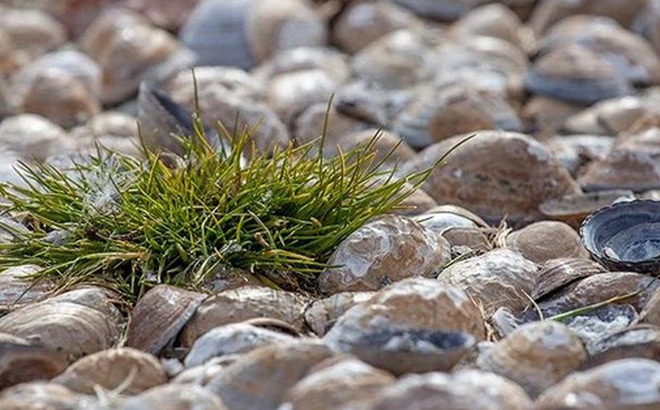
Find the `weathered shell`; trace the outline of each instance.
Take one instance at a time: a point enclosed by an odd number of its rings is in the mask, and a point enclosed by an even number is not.
[[[305,376],[311,367],[332,355],[331,350],[325,345],[312,341],[299,341],[297,342],[265,346],[248,353],[213,379],[207,386],[213,392],[218,395],[226,406],[230,409],[242,410],[275,409],[282,403],[285,398],[286,392]]]
[[[207,385],[209,381],[219,374],[228,366],[234,363],[240,356],[226,356],[224,357],[211,359],[203,365],[193,367],[182,371],[174,377],[170,383],[174,383],[187,385],[191,384],[203,386]]]
[[[533,262],[541,264],[555,258],[568,258],[572,257],[581,258],[588,258],[588,254],[585,248],[581,245],[580,237],[576,231],[568,225],[564,223],[555,221],[541,221],[529,225],[519,230],[511,232],[506,238],[506,246],[521,253],[525,258]]]
[[[343,114],[358,120],[368,122],[380,128],[389,128],[392,117],[398,113],[406,103],[405,102],[412,93],[408,90],[385,90],[378,84],[359,80],[351,83],[345,84],[338,88],[333,99],[333,105],[336,110]]]
[[[468,254],[478,254],[487,252],[491,250],[493,246],[481,228],[449,228],[442,233],[442,236],[449,242],[452,253],[452,257],[457,257]]]
[[[373,124],[364,120],[355,118],[350,115],[341,113],[335,106],[328,106],[328,104],[316,103],[299,115],[293,126],[293,138],[299,144],[308,143],[314,141],[319,141],[324,134],[328,144],[332,144],[343,136],[351,133],[373,128]]]
[[[429,373],[421,375],[410,375],[399,379],[394,383],[386,387],[377,395],[363,405],[365,409],[372,410],[399,410],[403,409],[430,410],[441,408],[447,410],[481,409],[488,410],[525,410],[530,408],[532,402],[522,388],[513,382],[495,374],[476,370],[462,370],[454,373]]]
[[[468,13],[472,8],[487,2],[483,0],[394,0],[394,2],[407,8],[419,15],[427,18],[448,21],[454,20]]]
[[[630,128],[633,124],[649,111],[650,107],[639,97],[635,96],[627,96],[608,100],[602,101],[578,113],[568,117],[563,125],[563,129],[572,133],[602,135],[615,135]]]
[[[55,285],[52,281],[45,279],[38,281],[30,281],[29,276],[38,272],[41,268],[35,265],[20,265],[0,271],[0,315],[18,307],[38,301],[46,297],[49,293],[55,289]],[[3,220],[2,223],[8,223]]]
[[[318,70],[323,71],[334,80],[339,83],[346,82],[351,76],[348,64],[348,57],[344,54],[334,49],[325,47],[300,47],[279,51],[266,61],[253,69],[251,72],[252,77],[260,82],[265,83],[278,76],[284,74],[289,74],[297,71]],[[196,69],[197,76],[199,80],[199,74]]]
[[[536,397],[549,387],[555,384],[569,374],[577,370],[586,359],[587,354],[579,337],[567,327],[560,323],[552,321],[544,321],[523,325],[494,346],[481,354],[477,360],[477,364],[481,369],[493,372],[514,381],[523,387],[530,397]],[[538,365],[543,362],[543,366]]]
[[[125,0],[121,4],[128,8],[146,16],[157,26],[172,32],[177,32],[187,19],[192,11],[200,0],[179,0],[174,2],[167,0]]]
[[[100,15],[85,31],[79,41],[81,49],[97,61],[102,70],[101,101],[105,104],[114,104],[123,101],[136,92],[141,81],[162,81],[175,73],[191,66],[194,60],[189,51],[185,49],[168,33],[150,25],[146,19],[125,9],[114,9]]]
[[[527,304],[528,300],[525,294],[530,294],[537,280],[539,274],[537,265],[523,257],[519,253],[506,249],[496,249],[485,254],[452,264],[439,275],[438,281],[460,287],[478,303],[488,318],[501,306],[505,306],[516,312],[521,311]]]
[[[414,276],[431,276],[449,261],[449,245],[442,237],[406,217],[386,215],[381,218],[367,223],[354,232],[338,245],[328,261],[329,268],[320,274],[318,284],[321,291],[329,294],[346,291],[374,291],[393,282]]]
[[[634,324],[638,318],[635,308],[628,304],[609,304],[580,312],[571,314],[570,317],[563,319],[563,323],[573,330],[582,340],[588,353],[591,354],[599,349],[599,347],[606,338],[615,333],[620,332],[628,328]],[[588,366],[588,362],[583,365],[583,367]]]
[[[603,135],[556,135],[546,140],[544,144],[556,158],[574,177],[579,178],[591,162],[599,162],[605,159],[612,150],[616,141],[614,137]]]
[[[644,306],[639,316],[639,323],[647,324],[656,326],[660,326],[660,291],[656,291],[653,295]]]
[[[265,345],[293,342],[295,339],[288,335],[278,332],[261,328],[245,323],[235,323],[217,327],[205,333],[194,342],[184,362],[186,367],[192,367],[201,365],[213,358],[229,355],[245,353]]]
[[[613,361],[628,358],[644,358],[658,361],[660,358],[660,328],[648,325],[637,325],[611,334],[602,339],[595,342],[590,350],[590,358],[585,366],[593,367]]]
[[[351,65],[358,78],[368,82],[373,82],[386,89],[398,89],[410,87],[420,82],[430,79],[433,73],[432,69],[431,50],[424,42],[422,37],[408,30],[397,30],[382,37],[355,54],[351,61]]]
[[[428,211],[438,205],[436,201],[427,193],[421,189],[416,189],[395,208],[393,209],[392,213],[398,215],[412,217]],[[413,189],[413,185],[406,183],[403,189]]]
[[[179,34],[182,42],[196,53],[199,65],[215,65],[236,66],[244,69],[248,69],[265,60],[280,50],[306,46],[311,47],[325,44],[327,37],[326,27],[319,15],[305,2],[297,0],[286,0],[275,3],[262,0],[205,0],[200,2],[182,28]]]
[[[660,201],[638,200],[632,201],[620,202],[600,210],[588,217],[581,226],[580,231],[584,245],[594,258],[614,270],[627,270],[652,274],[660,274]]]
[[[95,404],[93,399],[85,400],[84,396],[73,392],[65,387],[55,383],[37,382],[23,383],[4,390],[0,393],[0,407],[4,410],[29,410],[52,409],[70,409],[75,410],[84,408],[86,405],[89,408]]]
[[[538,301],[548,295],[574,282],[589,276],[605,272],[605,269],[600,265],[584,258],[559,258],[545,262],[541,267],[538,279],[531,294],[532,298]]]
[[[312,303],[305,312],[305,320],[307,324],[317,335],[322,336],[335,324],[336,320],[355,304],[363,302],[374,296],[374,292],[340,292],[326,298],[320,299]]]
[[[569,376],[552,388],[548,389],[535,403],[534,410],[546,410],[562,408],[582,408],[651,410],[660,406],[660,396],[658,392],[660,376],[660,362],[645,359],[623,359],[604,364],[584,372],[576,373]]]
[[[622,76],[610,62],[597,53],[579,45],[568,45],[559,48],[555,48],[538,58],[525,77],[526,88],[533,93],[559,99],[565,101],[588,105],[603,100],[630,94],[632,90],[626,78]]]
[[[0,389],[4,389],[8,387],[16,384],[29,382],[37,380],[49,379],[59,374],[65,370],[68,362],[62,353],[38,345],[33,345],[24,339],[6,334],[0,334]]]
[[[619,199],[624,198],[630,199],[633,198],[633,192],[628,190],[606,190],[568,196],[558,199],[553,199],[543,202],[539,207],[542,213],[548,217],[562,221],[570,225],[575,228],[579,227],[587,216],[608,205]]]
[[[126,345],[156,355],[165,347],[173,341],[193,315],[198,307],[207,296],[203,294],[189,291],[179,288],[166,285],[158,285],[141,297],[131,313],[131,317]]]
[[[64,27],[56,20],[47,14],[39,10],[11,8],[0,10],[0,26],[9,37],[14,49],[13,57],[16,64],[21,66],[56,48],[64,43],[67,37]]]
[[[337,356],[321,362],[310,370],[309,374],[302,379],[288,391],[284,403],[279,409],[302,410],[325,410],[345,408],[361,400],[370,398],[378,394],[381,388],[392,383],[395,379],[391,374],[375,368],[350,356]]]
[[[497,223],[506,217],[511,225],[542,219],[538,206],[546,200],[580,192],[577,184],[545,148],[542,144],[525,135],[498,131],[477,132],[475,137],[461,145],[448,156],[444,165],[435,170],[423,185],[423,189],[440,203],[454,204],[467,208],[489,222]],[[427,148],[402,167],[402,173],[425,170],[468,136],[464,135],[448,139]],[[483,201],[486,196],[489,200]]]
[[[139,395],[132,397],[125,401],[121,408],[123,410],[186,410],[190,409],[199,410],[227,410],[218,396],[203,387],[195,385],[171,384],[158,386],[148,390]]]
[[[5,77],[9,75],[9,73],[13,71],[16,65],[13,46],[12,41],[10,37],[4,30],[0,29],[0,77]],[[3,113],[0,111],[0,115]]]
[[[535,95],[528,100],[522,111],[521,117],[526,121],[528,128],[537,138],[542,140],[555,135],[563,126],[567,118],[574,114],[581,112],[584,108],[583,106],[539,95]]]
[[[530,18],[529,23],[536,33],[541,33],[557,22],[571,15],[583,14],[604,16],[613,18],[625,27],[630,27],[640,11],[644,8],[647,0],[633,0],[623,3],[618,1],[586,0],[579,1],[567,0],[541,0]]]
[[[87,356],[77,361],[67,368],[65,372],[55,378],[53,382],[63,385],[75,392],[86,394],[93,394],[97,385],[109,390],[114,389],[121,385],[123,389],[122,393],[129,395],[135,395],[155,386],[167,383],[168,378],[158,359],[152,355],[127,347],[101,351]]]
[[[74,143],[62,128],[43,117],[32,114],[22,114],[16,116],[5,118],[0,124],[0,146],[3,150],[16,153],[21,159],[29,161],[42,161],[51,156],[72,151]]]
[[[415,220],[421,225],[427,229],[431,230],[436,233],[441,235],[449,229],[456,228],[475,228],[478,226],[474,219],[468,216],[465,216],[460,213],[445,210],[447,206],[436,207],[424,213],[413,218]],[[485,227],[486,224],[482,219],[466,210],[464,211],[468,214],[472,214],[477,220],[482,221]],[[453,207],[462,210],[464,209],[460,207]]]
[[[265,317],[281,320],[292,325],[298,329],[304,324],[303,314],[305,307],[310,301],[307,297],[290,292],[275,290],[263,287],[246,286],[237,289],[221,292],[207,299],[198,307],[193,316],[183,329],[180,338],[183,346],[189,347],[201,336],[215,327],[238,322],[254,318]]]

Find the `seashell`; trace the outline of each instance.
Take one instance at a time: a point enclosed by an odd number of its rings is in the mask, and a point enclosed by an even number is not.
[[[311,369],[309,373],[288,391],[280,410],[288,409],[295,410],[324,410],[346,408],[363,400],[376,396],[382,387],[389,385],[395,380],[392,375],[349,356],[344,357],[338,356],[323,361]]]
[[[310,340],[265,346],[248,353],[209,382],[207,388],[219,396],[228,409],[275,409],[284,401],[287,391],[306,375],[312,366],[330,357],[332,353],[327,346]]]
[[[589,255],[585,248],[581,244],[580,237],[574,229],[565,223],[556,221],[541,221],[529,225],[519,230],[511,232],[506,238],[506,246],[518,252],[527,259],[533,262],[540,264],[556,258],[583,258],[588,259]]]
[[[325,135],[326,144],[332,145],[341,137],[348,134],[365,130],[370,129],[374,126],[367,122],[342,113],[336,107],[321,103],[318,103],[313,105],[299,115],[293,126],[293,139],[299,145],[316,141],[320,141],[322,135]]]
[[[97,286],[92,286],[82,285],[47,299],[43,303],[73,303],[95,309],[104,314],[107,320],[111,323],[124,323],[124,317],[116,306],[120,303],[119,295],[111,290]]]
[[[652,274],[660,273],[660,201],[638,200],[617,203],[608,207],[603,208],[590,216],[583,222],[580,231],[585,246],[595,259],[614,270],[627,270]]]
[[[156,386],[167,383],[167,375],[158,360],[153,356],[135,349],[124,347],[115,349],[105,350],[89,355],[79,360],[68,367],[65,372],[55,378],[53,382],[60,384],[75,392],[86,394],[93,394],[98,386],[111,390],[121,386],[123,394],[134,395]]]
[[[50,379],[56,376],[65,370],[67,365],[66,358],[60,353],[56,351],[36,345],[31,345],[27,340],[6,334],[0,334],[0,389],[5,389],[16,384],[25,383],[37,380]]]
[[[592,275],[603,273],[606,271],[602,266],[594,262],[581,257],[577,258],[560,258],[549,260],[542,264],[538,279],[531,294],[532,298],[537,301],[542,299],[556,291],[561,289],[570,284]]]
[[[574,176],[579,177],[583,171],[583,169],[589,162],[603,160],[610,152],[614,146],[616,138],[612,137],[599,135],[558,135],[546,140],[545,144],[561,164]]]
[[[527,124],[528,129],[532,132],[537,139],[542,140],[554,136],[557,132],[561,130],[567,118],[574,114],[581,112],[585,107],[556,99],[546,97],[539,95],[533,95],[527,102],[522,110],[521,117]]]
[[[522,124],[516,112],[502,96],[492,93],[474,90],[464,87],[454,86],[437,90],[424,90],[400,114],[394,121],[394,130],[407,142],[414,147],[423,148],[436,142],[458,135],[475,131],[489,129],[499,129],[511,131],[522,131]]]
[[[56,20],[47,14],[39,10],[10,8],[8,9],[0,10],[0,26],[4,32],[8,35],[13,47],[13,53],[14,63],[20,67],[65,43],[67,38],[65,28]]]
[[[219,397],[201,386],[176,384],[170,384],[155,387],[146,391],[139,395],[130,398],[121,406],[122,410],[173,410],[184,409],[207,410],[227,410]]]
[[[390,120],[401,107],[398,107],[408,98],[409,92],[405,90],[402,91],[384,90],[377,84],[363,81],[358,81],[338,87],[332,101],[335,109],[340,113],[355,119],[376,125],[380,128],[385,128],[390,122]]]
[[[234,97],[252,102],[259,102],[265,100],[265,89],[263,84],[253,76],[241,69],[230,67],[222,67],[203,66],[195,67],[194,72],[182,71],[172,77],[163,83],[164,90],[168,91],[174,100],[190,108],[195,108],[198,103],[202,116],[216,104],[216,100],[222,100],[223,95],[230,94]]]
[[[14,69],[16,65],[13,46],[11,38],[4,30],[0,29],[0,77],[5,77],[9,75]]]
[[[594,343],[594,345],[590,350],[590,357],[586,365],[589,368],[597,366],[617,360],[629,358],[642,358],[656,360],[660,359],[660,328],[648,325],[637,325],[614,333]]]
[[[622,198],[630,199],[634,198],[633,192],[628,190],[603,190],[574,195],[570,195],[559,199],[554,199],[543,202],[539,207],[540,211],[546,216],[550,218],[560,220],[570,225],[575,228],[579,227],[588,215]]]
[[[535,47],[535,40],[533,32],[523,24],[519,16],[509,8],[501,4],[494,3],[481,6],[470,11],[454,23],[447,32],[450,37],[459,37],[479,36],[494,37],[508,42],[519,48],[529,54]]]
[[[43,299],[51,292],[55,289],[55,285],[50,281],[45,279],[37,281],[28,281],[29,277],[41,270],[41,267],[34,265],[20,265],[0,271],[0,314],[3,314],[14,309]],[[3,224],[5,222],[3,217]]]
[[[623,97],[602,101],[578,113],[568,117],[562,128],[571,133],[603,135],[611,135],[615,136],[631,127],[634,123],[647,113],[649,109],[641,98],[634,96]]]
[[[152,23],[158,27],[165,29],[171,32],[177,32],[189,17],[190,14],[200,0],[186,0],[173,2],[166,0],[127,0],[122,2],[123,6],[128,8],[149,18]]]
[[[598,349],[603,340],[604,340],[612,334],[622,331],[635,323],[638,318],[635,308],[628,304],[615,304],[602,306],[573,314],[569,318],[562,319],[563,323],[573,330],[582,340],[588,353],[591,354]],[[588,360],[582,367],[588,366]]]
[[[266,61],[254,68],[251,72],[252,78],[256,79],[258,82],[265,83],[283,74],[289,74],[299,71],[314,71],[318,70],[322,71],[332,79],[335,83],[343,83],[349,80],[351,76],[347,56],[340,52],[334,49],[323,47],[299,47],[279,51]],[[197,67],[196,71],[198,79],[200,78]]]
[[[442,235],[450,244],[452,252],[452,256],[457,257],[468,254],[479,254],[487,252],[492,249],[492,245],[481,229],[475,228],[462,228],[450,228],[444,231]]]
[[[33,161],[31,160],[43,161],[47,158],[58,153],[69,152],[72,150],[74,143],[62,128],[43,117],[32,114],[23,114],[6,118],[0,123],[0,147],[4,150],[16,153],[22,160]]]
[[[262,346],[296,341],[293,337],[276,331],[261,328],[245,323],[234,323],[217,327],[205,333],[194,342],[188,354],[185,359],[184,363],[187,368],[201,365],[213,358],[229,355],[245,353]]]
[[[652,325],[655,326],[660,326],[660,292],[655,292],[652,296],[646,303],[643,308],[639,316],[639,323]]]
[[[425,18],[444,21],[450,21],[458,19],[469,12],[472,8],[487,2],[483,0],[471,0],[467,1],[463,0],[395,0],[393,2],[409,9],[416,14]]]
[[[381,390],[378,395],[365,403],[364,408],[371,410],[393,410],[408,409],[430,410],[436,408],[440,405],[446,410],[480,409],[499,410],[522,410],[529,409],[532,403],[524,390],[513,382],[495,374],[476,370],[462,370],[452,373],[442,373],[436,372],[419,375],[410,375],[400,378],[394,383]]]
[[[305,312],[305,320],[307,324],[317,335],[322,336],[334,325],[337,319],[353,306],[359,303],[366,301],[374,295],[374,292],[340,292],[325,298],[314,301]]]
[[[415,357],[415,350],[424,355],[422,346],[427,346],[430,354],[437,353],[435,365],[446,369],[456,363],[466,352],[465,348],[475,340],[483,340],[485,336],[483,319],[478,308],[466,294],[458,288],[429,279],[413,278],[398,282],[382,290],[367,301],[355,305],[342,315],[324,337],[325,342],[335,350],[354,354],[373,365],[382,366],[389,370],[407,372],[414,368],[421,369],[425,364],[419,363]],[[399,355],[407,358],[403,361],[387,361],[383,349],[397,350],[397,344],[400,350]],[[392,339],[390,344],[380,350],[369,349],[369,345],[381,345],[388,339]],[[420,343],[426,338],[434,339],[434,334],[437,342]],[[413,348],[416,337],[420,341],[418,350]],[[442,350],[443,342],[449,354],[443,357]],[[411,342],[406,352],[405,340]],[[397,339],[396,335],[404,335],[407,330],[409,336],[402,336]],[[431,316],[427,312],[438,312]]]
[[[660,2],[656,0],[648,0],[644,11],[637,16],[634,27],[636,32],[642,35],[652,44],[656,51],[660,50],[660,31],[658,28],[658,23],[660,16]]]
[[[460,287],[475,300],[488,318],[501,306],[506,306],[514,312],[520,311],[528,304],[525,294],[530,295],[537,280],[539,272],[537,265],[526,259],[518,253],[507,249],[496,249],[479,256],[460,261],[443,270],[438,279],[442,283]]]
[[[203,0],[197,6],[181,29],[179,36],[183,44],[193,50],[197,56],[199,65],[217,65],[234,66],[244,69],[248,69],[267,59],[278,51],[291,48],[320,46],[325,44],[327,39],[327,29],[320,16],[305,2],[298,0],[286,0],[275,3],[263,0]]]
[[[189,368],[182,371],[171,380],[171,383],[190,385],[195,385],[206,386],[210,380],[219,374],[228,366],[234,363],[240,356],[226,356],[224,357],[211,359],[203,365]]]
[[[81,409],[85,406],[90,406],[94,404],[91,399],[85,400],[83,395],[75,393],[63,386],[53,383],[48,383],[40,382],[23,383],[3,390],[0,394],[0,408],[8,410],[27,410],[50,409]]]
[[[414,276],[431,276],[449,261],[449,245],[443,238],[431,231],[426,229],[411,219],[402,216],[386,215],[381,218],[367,223],[354,232],[341,242],[328,260],[328,266],[332,266],[319,275],[318,285],[321,292],[328,294],[347,291],[368,291],[377,290],[391,283]]]
[[[305,306],[310,302],[307,297],[290,292],[274,290],[266,287],[259,287],[248,286],[221,292],[206,299],[197,309],[192,317],[184,327],[180,336],[181,344],[185,347],[190,347],[201,336],[216,327],[239,322],[254,318],[265,317],[281,320],[300,329],[304,321],[303,317]]]
[[[173,341],[195,312],[207,295],[166,285],[157,285],[140,298],[131,313],[131,319],[129,323],[127,340],[126,345],[152,354],[157,355],[168,345]]]
[[[117,111],[105,111],[89,119],[86,124],[72,129],[70,134],[72,138],[82,143],[86,143],[93,144],[97,142],[101,143],[114,140],[118,141],[135,142],[139,134],[137,123],[137,119],[127,114]]]
[[[102,70],[101,101],[105,104],[115,104],[123,101],[138,91],[139,84],[143,81],[162,81],[175,73],[191,66],[194,61],[193,56],[186,50],[168,33],[152,26],[142,17],[124,9],[114,9],[100,15],[85,31],[79,41],[81,49],[97,61]]]
[[[443,211],[440,206],[434,208],[413,218],[416,221],[422,226],[440,235],[444,234],[448,230],[454,228],[476,228],[477,225],[473,219],[450,211]],[[482,220],[478,216],[474,215],[478,220]],[[465,213],[472,213],[466,210],[465,209]],[[461,210],[464,208],[454,207]]]
[[[385,89],[398,89],[407,88],[430,79],[432,75],[431,49],[425,44],[422,37],[408,30],[398,30],[385,35],[362,49],[351,60],[351,66],[357,77],[367,82],[377,84]]]
[[[365,329],[358,337],[349,339],[345,338],[337,343],[331,338],[327,340],[328,345],[335,350],[352,354],[358,357],[363,361],[373,366],[387,371],[397,376],[409,373],[426,373],[434,371],[448,371],[475,346],[476,340],[474,336],[466,332],[402,327]]]
[[[537,33],[542,33],[557,22],[569,16],[576,15],[593,15],[609,17],[614,19],[624,27],[630,27],[636,18],[638,14],[645,6],[647,0],[632,0],[624,4],[624,3],[613,1],[586,0],[577,2],[572,0],[541,0],[530,17],[529,24],[532,29]]]
[[[0,318],[0,332],[8,333],[15,336],[37,341],[46,348],[57,350],[67,355],[68,359],[72,361],[87,354],[93,353],[110,347],[118,341],[121,330],[121,324],[115,320],[115,316],[94,308],[73,302],[51,302],[47,301],[31,304],[11,312]]]
[[[332,41],[349,54],[354,54],[377,41],[388,34],[400,30],[420,30],[423,24],[415,15],[399,5],[388,2],[364,2],[356,1],[348,5],[337,18],[333,25],[332,32]]]
[[[547,390],[536,402],[534,408],[539,410],[565,408],[637,409],[650,409],[658,407],[660,403],[657,381],[660,376],[660,362],[645,359],[623,359],[604,364],[583,372],[579,372],[569,376],[555,386]]]
[[[465,142],[448,156],[445,164],[433,172],[422,187],[430,195],[438,202],[459,205],[472,211],[488,222],[495,223],[506,217],[509,223],[513,225],[540,220],[543,216],[537,207],[546,200],[579,193],[579,188],[567,172],[551,155],[542,144],[525,135],[498,131],[479,132],[469,141]],[[468,136],[460,135],[430,146],[401,168],[401,175],[426,169]],[[486,196],[489,200],[483,201]]]
[[[577,45],[568,45],[560,48],[555,48],[538,58],[530,69],[525,78],[525,86],[530,92],[564,101],[588,105],[599,101],[631,94],[630,82],[620,74],[612,63],[599,54],[585,47]]]
[[[571,373],[578,369],[587,358],[587,354],[580,338],[566,326],[560,323],[552,321],[543,321],[523,325],[491,348],[480,354],[477,360],[477,364],[482,370],[489,371],[512,380],[521,386],[533,399]],[[543,362],[543,366],[538,365]]]

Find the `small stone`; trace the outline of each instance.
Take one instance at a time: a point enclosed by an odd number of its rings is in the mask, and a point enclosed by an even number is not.
[[[507,246],[523,255],[522,256],[531,261],[540,264],[552,259],[561,258],[579,257],[588,259],[589,255],[581,242],[580,237],[576,231],[567,224],[562,222],[550,221],[542,221],[531,224],[526,227],[511,233],[507,236],[506,241]]]

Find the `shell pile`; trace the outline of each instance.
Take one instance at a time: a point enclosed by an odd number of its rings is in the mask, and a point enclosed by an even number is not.
[[[129,155],[141,156],[137,120],[146,146],[178,152],[181,148],[169,135],[191,130],[190,113],[199,108],[203,123],[254,128],[253,145],[265,152],[318,139],[328,122],[323,155],[336,156],[382,132],[375,144],[381,168],[398,178],[426,168],[462,142],[397,212],[366,222],[338,246],[318,279],[316,296],[272,289],[251,277],[239,277],[208,294],[164,285],[153,286],[128,310],[110,290],[82,284],[54,296],[54,283],[26,281],[40,266],[24,265],[0,272],[0,409],[323,410],[442,409],[660,409],[660,249],[660,0],[545,0],[0,0],[0,181],[23,184],[16,164],[61,163],[100,144]],[[3,214],[0,244],[12,238],[5,229],[29,229]],[[226,142],[215,134],[208,136],[222,153]]]

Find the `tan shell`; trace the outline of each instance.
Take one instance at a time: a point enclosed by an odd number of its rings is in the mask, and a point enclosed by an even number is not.
[[[476,301],[487,317],[491,315],[500,307],[505,306],[515,312],[521,311],[528,303],[526,295],[530,295],[539,275],[537,265],[523,257],[519,253],[506,249],[496,249],[479,256],[455,263],[444,270],[438,278],[440,282],[460,287]]]
[[[398,215],[411,217],[419,215],[432,209],[438,205],[436,201],[427,193],[422,189],[416,189],[395,208],[391,213]],[[413,187],[409,184],[405,184],[405,189],[409,189]]]
[[[119,111],[106,111],[93,117],[82,126],[74,128],[71,132],[71,137],[77,140],[80,144],[87,143],[93,146],[95,142],[103,144],[113,140],[118,142],[123,140],[127,143],[135,143],[138,137],[137,118]],[[135,150],[129,152],[118,150],[130,154],[135,154]],[[108,148],[114,148],[117,146],[113,145]]]
[[[338,267],[327,269],[320,274],[318,285],[321,291],[328,294],[347,291],[373,291],[394,282],[414,276],[431,276],[449,261],[449,245],[443,238],[431,231],[426,229],[411,219],[393,215],[386,215],[378,219],[367,223],[347,237],[337,248],[329,258],[328,265]]]
[[[587,354],[581,340],[573,331],[563,324],[552,321],[544,321],[523,325],[494,346],[481,354],[477,360],[477,364],[481,369],[495,373],[507,378],[521,385],[530,396],[534,398],[569,374],[577,370],[587,358]]]
[[[59,374],[65,370],[67,365],[67,361],[63,354],[56,351],[36,345],[32,345],[24,339],[6,334],[0,334],[0,389],[4,389],[10,386],[37,380],[49,379]]]
[[[613,137],[601,135],[557,135],[546,140],[544,144],[567,171],[574,177],[579,177],[584,171],[585,166],[594,161],[598,161],[604,159],[609,154],[613,147],[616,139]]]
[[[62,24],[47,14],[39,10],[25,9],[16,9],[10,8],[8,9],[0,10],[0,26],[9,37],[14,49],[14,61],[18,66],[22,66],[48,52],[65,43],[67,38],[65,30]]]
[[[335,324],[336,320],[355,304],[363,302],[374,296],[374,292],[340,292],[326,298],[317,300],[310,305],[305,312],[305,320],[307,324],[317,335],[322,336]]]
[[[325,137],[327,145],[333,145],[343,136],[351,133],[365,130],[374,127],[370,124],[341,113],[334,107],[328,107],[328,104],[317,103],[313,105],[303,112],[297,119],[293,127],[293,137],[298,144],[302,144],[320,140],[325,129],[326,131]],[[326,118],[328,126],[326,130]]]
[[[13,46],[12,41],[10,37],[4,30],[0,29],[0,77],[6,77],[12,71],[13,71],[16,65]]]
[[[574,228],[578,228],[587,216],[601,208],[609,205],[619,198],[632,197],[633,192],[628,190],[605,190],[588,193],[568,196],[558,199],[549,200],[541,204],[539,208],[543,214],[554,219],[560,220],[570,225]]]
[[[284,291],[279,291],[268,288],[247,286],[232,290],[221,292],[205,300],[199,307],[183,329],[180,338],[182,345],[186,347],[190,346],[201,336],[215,327],[259,317],[267,317],[281,320],[292,325],[298,329],[304,324],[303,314],[305,307],[309,302],[308,298],[298,294]]]
[[[553,293],[574,282],[589,276],[606,272],[605,268],[597,263],[584,258],[559,258],[550,260],[542,264],[538,279],[531,295],[535,300],[539,300]]]
[[[618,1],[586,0],[577,2],[572,0],[541,0],[530,17],[529,25],[537,33],[541,33],[547,30],[552,25],[570,15],[585,14],[607,16],[616,20],[625,27],[630,27],[638,14],[645,6],[647,0],[633,0],[623,3]]]
[[[287,391],[306,375],[311,367],[332,355],[330,349],[324,345],[313,341],[301,341],[297,342],[267,346],[252,351],[244,356],[213,379],[207,386],[214,393],[218,395],[229,409],[246,409],[277,408],[283,401]]]
[[[391,169],[411,159],[416,155],[415,151],[396,135],[388,131],[382,131],[375,128],[371,128],[366,130],[350,133],[339,138],[334,145],[327,144],[324,148],[323,154],[332,157],[338,156],[340,152],[345,153],[358,146],[363,146],[367,145],[374,139],[373,148],[375,154],[373,160],[373,165],[381,164],[380,169]]]
[[[603,101],[567,118],[563,126],[566,131],[572,133],[603,135],[611,135],[615,136],[619,133],[628,129],[638,120],[649,111],[650,107],[647,106],[641,98],[634,96],[627,96]]]
[[[576,231],[568,225],[562,222],[552,221],[541,221],[529,225],[519,230],[511,232],[506,238],[506,246],[520,253],[527,259],[533,262],[541,264],[555,258],[589,258],[589,254],[581,243],[580,237]]]
[[[590,349],[590,357],[585,367],[593,367],[613,361],[628,358],[645,358],[657,361],[660,356],[660,327],[648,325],[637,325],[613,333],[600,340],[596,341]]]
[[[228,357],[214,358],[205,363],[204,365],[192,367],[183,371],[175,376],[170,382],[173,383],[188,385],[193,384],[202,386],[206,386],[210,380],[222,372],[223,372],[226,367],[234,363],[240,356],[230,356]]]
[[[660,326],[660,291],[656,291],[652,296],[646,303],[643,308],[639,316],[639,322],[642,323],[656,326]]]
[[[582,408],[650,410],[660,407],[660,395],[658,391],[657,381],[660,376],[660,363],[646,359],[624,359],[611,362],[594,368],[587,371],[573,374],[569,376],[556,386],[546,391],[535,403],[534,410],[546,410],[562,408]]]
[[[94,386],[100,386],[108,390],[112,390],[122,385],[122,394],[135,395],[155,386],[167,383],[168,379],[166,374],[157,358],[141,351],[130,348],[118,348],[98,352],[84,357],[73,364],[63,373],[52,381],[65,386],[73,391],[84,394],[92,394],[96,391]]]
[[[148,17],[156,26],[172,32],[177,32],[187,19],[192,11],[201,0],[179,0],[174,2],[167,0],[125,0],[122,4],[126,7]]]
[[[492,410],[526,410],[530,408],[531,401],[522,388],[509,380],[494,374],[475,370],[463,370],[451,374],[443,373],[429,373],[421,375],[410,375],[399,379],[394,383],[386,387],[375,397],[365,403],[364,408],[371,410],[399,410],[403,409],[432,410],[441,406],[443,410],[487,409]]]
[[[3,150],[16,153],[22,159],[28,161],[43,161],[47,158],[55,155],[71,151],[74,145],[74,141],[70,139],[68,135],[62,128],[43,117],[32,114],[22,114],[16,116],[5,118],[0,124],[0,146]]]
[[[537,138],[542,140],[555,135],[563,126],[567,118],[574,114],[581,112],[584,108],[583,106],[547,97],[537,95],[531,97],[523,108],[522,117],[527,122]]]
[[[321,362],[310,370],[309,374],[298,382],[287,392],[283,406],[292,410],[325,410],[346,408],[361,400],[371,398],[378,394],[381,388],[390,384],[395,380],[391,374],[375,368],[350,356],[343,357],[339,356]]]
[[[73,392],[65,387],[55,383],[37,382],[20,384],[4,390],[0,394],[0,407],[4,410],[24,410],[61,409],[77,409],[95,404],[93,400],[85,400],[83,396]]]
[[[325,47],[300,47],[280,51],[275,54],[269,59],[255,68],[251,71],[252,77],[262,83],[266,83],[271,80],[283,74],[290,74],[297,71],[320,70],[324,72],[336,82],[341,83],[348,81],[351,76],[348,64],[348,57],[342,53],[334,49]]]
[[[423,189],[440,203],[448,203],[465,207],[489,222],[498,223],[504,216],[512,224],[542,219],[542,215],[538,209],[539,205],[546,200],[580,192],[579,187],[570,176],[542,145],[526,135],[496,131],[477,132],[475,137],[458,148],[448,156],[446,164],[436,170],[424,184]],[[452,138],[430,146],[402,168],[402,173],[426,169],[457,144],[465,139],[467,135]]]
[[[415,29],[421,27],[421,22],[416,16],[400,6],[387,2],[362,2],[356,1],[343,10],[333,27],[332,36],[333,42],[339,45],[339,47],[351,54],[355,53],[374,42],[388,33],[402,29]]]
[[[121,410],[187,410],[191,409],[200,410],[227,410],[219,397],[203,387],[195,385],[169,384],[155,387],[137,396],[132,397],[125,401]]]
[[[492,245],[487,237],[481,229],[475,228],[450,228],[444,231],[442,235],[449,243],[452,250],[452,255],[461,255],[469,252],[472,253],[482,253],[490,251],[492,249]]]
[[[102,70],[101,101],[105,104],[111,104],[123,101],[136,92],[141,81],[146,80],[162,80],[192,64],[192,58],[169,33],[151,26],[144,18],[124,9],[114,9],[99,16],[85,31],[79,41],[81,49],[97,61]]]
[[[203,294],[189,291],[176,287],[165,285],[159,285],[153,288],[140,298],[131,313],[131,318],[128,330],[128,337],[126,345],[156,355],[176,338],[179,333],[194,314],[198,306],[208,297]]]
[[[26,277],[39,271],[41,268],[35,265],[18,265],[18,266],[3,270],[0,274],[0,314],[3,314],[10,310],[45,298],[50,292],[54,290],[55,286],[52,282],[45,279],[37,282],[26,280]]]

